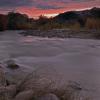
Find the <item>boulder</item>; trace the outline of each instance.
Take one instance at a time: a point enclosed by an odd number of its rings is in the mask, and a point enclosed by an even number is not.
[[[51,94],[47,94],[38,98],[37,100],[60,100],[56,95],[49,93]]]
[[[6,86],[6,81],[5,74],[1,66],[0,69],[0,86]]]
[[[4,87],[6,86],[1,86],[0,89],[0,100],[7,100],[11,100],[16,93],[16,86],[14,85],[9,85],[11,86],[8,86]],[[3,99],[1,99],[1,98],[2,98]]]
[[[7,93],[5,91],[6,81],[5,74],[1,66],[0,67],[0,100],[8,100],[7,97]]]
[[[0,100],[9,100],[7,95],[6,90],[4,86],[0,86]]]
[[[34,96],[33,95],[33,91],[31,90],[26,90],[28,91],[23,91],[17,94],[14,100],[31,100]]]

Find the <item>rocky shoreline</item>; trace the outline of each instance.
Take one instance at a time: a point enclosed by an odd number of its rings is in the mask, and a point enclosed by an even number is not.
[[[1,64],[0,66],[0,100],[90,100],[88,96],[87,98],[86,95],[83,95],[83,91],[85,91],[86,92],[82,86],[81,88],[81,85],[76,82],[71,82],[64,87],[62,88],[61,86],[60,88],[56,87],[55,86],[53,82],[45,77],[38,76],[37,78],[36,74],[34,78],[34,75],[35,71],[32,73],[31,73],[24,79],[20,82],[13,84],[8,81],[9,80],[5,75],[5,74],[4,70]],[[16,64],[10,62],[9,66],[11,67],[8,67],[13,69],[11,70],[15,70],[14,67],[16,67]],[[18,68],[21,67],[17,65]],[[6,65],[5,67],[7,67]]]
[[[29,30],[19,33],[25,36],[31,35],[32,36],[46,37],[51,38],[55,37],[58,38],[75,38],[90,39],[100,39],[100,30],[83,30],[85,29],[81,30],[77,30],[65,29],[55,29],[51,30]]]

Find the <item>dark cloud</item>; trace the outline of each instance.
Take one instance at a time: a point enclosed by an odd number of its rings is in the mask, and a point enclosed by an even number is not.
[[[48,5],[48,1],[49,2],[53,1],[51,2],[58,2],[56,1],[60,2],[57,0],[50,0],[52,1],[47,0],[37,0],[39,1],[35,0],[0,0],[0,8],[3,7],[21,7],[25,6],[30,7],[34,6],[34,7],[42,9],[57,9],[62,8],[62,7],[50,4],[50,3]]]
[[[94,1],[96,0],[73,0],[71,1],[78,2],[85,2]]]
[[[32,6],[32,2],[33,4],[32,0],[0,0],[0,7],[12,7],[25,6]]]
[[[61,7],[50,5],[37,5],[38,8],[43,9],[58,9],[63,8],[65,7]]]
[[[59,5],[57,5],[57,3],[61,3],[65,4],[70,3],[81,2],[92,1],[96,1],[94,0],[0,0],[0,8],[3,7],[13,7],[11,8],[17,7],[21,7],[25,6],[30,7],[34,7],[42,9],[57,9],[62,8],[65,6]]]

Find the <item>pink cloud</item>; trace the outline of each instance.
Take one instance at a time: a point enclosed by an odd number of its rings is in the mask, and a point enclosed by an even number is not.
[[[37,17],[37,16],[49,14],[49,15],[52,14],[58,14],[66,11],[73,10],[77,10],[89,8],[94,7],[100,7],[100,1],[98,0],[38,0],[38,1],[36,0],[0,0],[0,5],[2,4],[2,6],[0,6],[0,14],[2,12],[6,12],[10,11],[15,10],[19,12],[27,14],[31,17]],[[11,3],[12,4],[7,4],[5,3],[10,1]],[[19,3],[16,2],[20,1],[19,2]],[[10,7],[8,6],[10,5]],[[15,8],[14,6],[15,4]]]

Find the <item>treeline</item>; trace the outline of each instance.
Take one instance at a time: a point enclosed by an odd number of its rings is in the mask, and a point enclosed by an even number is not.
[[[32,25],[34,21],[34,19],[30,18],[25,14],[16,13],[12,12],[10,12],[6,15],[4,15],[0,14],[0,29],[1,31],[6,29],[11,30],[25,29],[29,29],[32,28]]]
[[[6,15],[4,15],[0,14],[0,31],[5,30],[7,29],[8,21],[8,19]]]
[[[57,19],[53,18],[48,19],[48,18],[41,16],[43,17],[41,17],[37,20],[33,26],[33,28],[43,30],[59,29],[73,29],[77,30],[82,29],[87,29],[92,30],[90,29],[96,30],[100,30],[100,18],[96,17],[95,18],[93,17],[80,18],[76,20],[73,20],[73,19],[62,22],[59,22],[60,20],[59,18],[59,21]]]
[[[37,19],[29,18],[26,14],[22,14],[18,13],[10,12],[6,15],[0,14],[0,31],[7,30],[20,30],[35,29],[46,30],[60,28],[58,29],[63,28],[80,29],[80,28],[91,29],[100,29],[100,9],[95,9],[97,8],[90,10],[82,11],[76,12],[78,11],[73,11],[67,12],[60,14],[57,16],[53,18],[48,18],[44,16],[40,16],[39,19]]]

